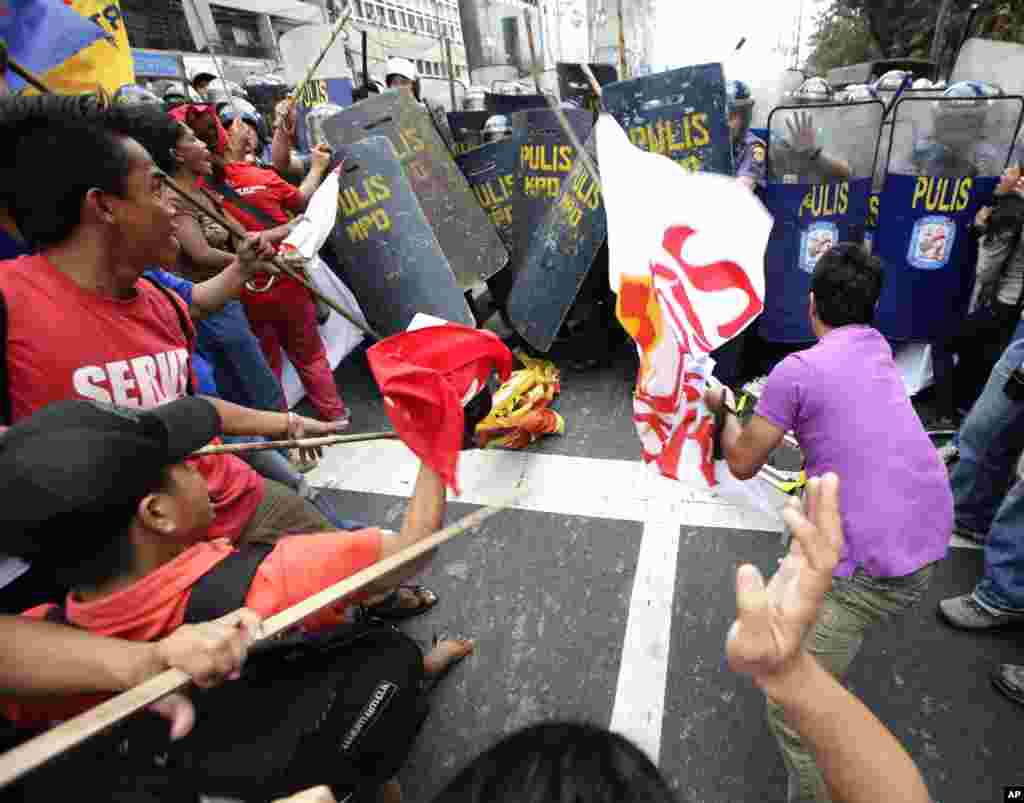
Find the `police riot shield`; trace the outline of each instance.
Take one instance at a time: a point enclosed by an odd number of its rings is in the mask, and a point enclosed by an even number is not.
[[[774,109],[788,104],[792,95],[802,84],[806,78],[803,72],[792,68],[778,72],[767,72],[757,75],[739,75],[727,74],[727,78],[744,80],[749,85],[754,103],[750,128],[758,136],[767,142],[768,136],[768,117]]]
[[[510,270],[513,274],[519,271],[533,235],[559,197],[563,180],[572,170],[576,157],[576,149],[552,110],[546,108],[519,112],[511,116],[510,122],[513,130],[521,139],[517,169],[516,207],[514,229],[514,244],[510,249]],[[580,109],[565,109],[564,114],[580,142],[585,142],[593,126],[593,115],[588,111]]]
[[[311,80],[301,91],[296,104],[296,148],[303,152],[308,152],[314,145],[326,142],[326,134],[324,124],[328,118],[353,104],[352,91],[353,87],[351,78],[328,78]]]
[[[491,115],[488,111],[460,111],[447,113],[448,122],[454,142],[453,153],[457,156],[483,144],[482,128]]]
[[[614,83],[603,88],[603,96],[606,108],[625,129],[634,145],[644,150],[666,155],[690,171],[705,171],[731,175],[734,171],[725,107],[725,84],[721,64],[704,64]]]
[[[488,278],[508,262],[508,252],[435,128],[429,113],[406,92],[386,92],[363,101],[326,120],[325,127],[329,142],[337,152],[348,152],[345,147],[369,136],[384,135],[394,146],[405,174],[448,262],[454,270],[460,287],[467,290]]]
[[[351,288],[368,319],[378,331],[387,336],[404,330],[418,311],[474,327],[475,322],[464,295],[404,172],[401,157],[387,137],[374,135],[348,146],[340,175],[338,220],[331,236],[343,281]]]
[[[456,161],[466,178],[478,201],[487,214],[510,254],[514,252],[516,214],[520,212],[520,185],[517,181],[517,172],[523,136],[521,132],[501,140],[486,144],[457,156]],[[514,278],[511,264],[489,278],[488,284],[493,300],[500,308],[504,309]]]
[[[582,161],[578,159],[562,183],[556,201],[548,210],[530,240],[521,269],[514,281],[507,304],[508,318],[518,333],[532,346],[542,352],[548,351],[571,308],[607,235],[607,224],[600,186],[593,179]],[[593,131],[584,144],[596,165],[596,139]]]
[[[999,177],[1011,157],[1024,106],[1021,96],[968,99],[900,99],[893,110],[891,142],[873,250],[881,258],[885,275],[875,326],[893,340],[929,341],[950,335],[964,312],[973,282],[976,249],[967,231],[979,207],[990,199]]]
[[[505,245],[511,250],[514,234],[514,219],[516,211],[517,189],[516,175],[520,149],[523,139],[521,135],[514,135],[479,147],[456,157],[456,161],[480,205],[484,209]]]
[[[487,92],[485,96],[485,108],[492,114],[499,114],[510,115],[517,112],[533,109],[547,109],[548,105],[544,97],[540,95],[504,94]]]
[[[779,107],[769,115],[768,181],[764,196],[765,204],[775,220],[765,257],[765,309],[758,321],[759,336],[772,343],[809,343],[815,339],[808,318],[808,295],[813,271],[819,258],[838,242],[861,242],[868,214],[873,172],[885,108],[880,102]]]

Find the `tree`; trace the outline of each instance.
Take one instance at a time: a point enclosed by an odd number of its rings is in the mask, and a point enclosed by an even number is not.
[[[860,14],[838,7],[838,2],[817,16],[816,29],[810,38],[812,51],[805,68],[809,74],[823,75],[833,68],[880,58],[881,53],[869,31],[865,20]]]

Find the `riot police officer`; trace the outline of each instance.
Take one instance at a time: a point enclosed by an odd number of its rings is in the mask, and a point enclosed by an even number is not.
[[[818,184],[849,179],[852,172],[849,163],[838,156],[825,153],[823,147],[818,144],[818,137],[812,114],[808,111],[794,112],[786,121],[786,132],[773,133],[770,160],[771,176],[786,183],[801,184]],[[792,95],[794,105],[807,107],[831,103],[834,97],[833,90],[824,78],[815,77],[806,80]]]
[[[766,166],[767,148],[765,142],[749,131],[754,103],[749,87],[744,81],[731,80],[726,83],[728,122],[730,132],[737,180],[753,192],[766,186]]]
[[[147,104],[162,105],[164,101],[148,89],[142,86],[135,84],[125,84],[116,90],[112,97],[114,103],[126,105]]]
[[[972,81],[962,81],[952,84],[932,105],[933,132],[915,143],[911,152],[907,157],[890,167],[891,172],[908,175],[923,175],[935,177],[998,176],[1003,167],[1000,149],[985,140],[985,131],[991,104],[990,98],[1001,96],[1001,90],[993,85]]]

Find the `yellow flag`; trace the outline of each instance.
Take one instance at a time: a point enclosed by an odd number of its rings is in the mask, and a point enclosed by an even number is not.
[[[53,91],[63,94],[73,94],[93,92],[100,86],[112,93],[122,86],[135,82],[133,59],[126,29],[118,0],[65,0],[66,4],[83,16],[99,24],[109,37],[97,41],[43,76],[44,81]]]

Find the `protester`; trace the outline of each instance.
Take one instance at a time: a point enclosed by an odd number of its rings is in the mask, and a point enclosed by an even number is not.
[[[192,76],[191,83],[192,87],[201,99],[205,99],[208,87],[217,77],[209,72],[201,71]]]
[[[189,106],[181,109],[174,117],[150,115],[143,109],[132,117],[112,120],[111,125],[147,148],[156,162],[192,200],[209,211],[204,213],[172,191],[167,195],[173,209],[176,235],[181,247],[174,271],[191,282],[200,282],[218,273],[234,259],[238,244],[233,242],[229,232],[214,219],[213,215],[227,216],[215,199],[200,188],[200,178],[213,174],[209,149],[188,125],[204,118],[216,119],[209,107]],[[197,350],[212,363],[219,394],[228,401],[256,409],[281,411],[287,408],[283,393],[250,327],[240,302],[235,301],[198,326]]]
[[[5,196],[19,229],[40,253],[0,264],[0,290],[6,313],[6,384],[4,418],[17,422],[48,403],[71,398],[84,398],[144,408],[188,395],[191,379],[192,328],[183,307],[140,276],[146,268],[175,248],[172,218],[157,169],[140,144],[81,122],[1,114],[2,151],[10,156],[4,183],[20,190]],[[261,477],[232,455],[212,455],[196,461],[209,486],[215,512],[207,537],[246,541],[272,540],[291,527],[326,530],[330,524],[319,511],[288,488]],[[256,411],[213,398],[227,434],[297,438],[334,433],[342,427],[291,414]],[[49,600],[61,588],[34,568],[3,590],[4,610]],[[405,613],[425,611],[434,600],[414,589],[384,604]],[[50,182],[38,182],[35,169],[45,162],[52,172]],[[43,306],[53,311],[53,315],[37,315]]]
[[[283,370],[282,349],[288,354],[305,388],[309,399],[323,420],[345,426],[349,423],[349,414],[334,382],[323,341],[318,330],[316,309],[307,289],[290,277],[266,275],[249,283],[242,295],[247,317],[269,363],[279,381]],[[213,179],[204,180],[205,187],[213,192],[226,209],[250,232],[261,232],[264,240],[276,244],[287,238],[292,225],[286,211],[301,213],[324,177],[330,161],[330,152],[325,148],[314,149],[314,166],[300,187],[293,187],[271,171],[245,163],[246,144],[250,137],[248,126],[237,120],[232,127],[223,159],[216,159]]]
[[[881,265],[860,246],[840,243],[819,259],[811,283],[809,314],[818,345],[786,357],[769,375],[751,422],[745,428],[727,411],[720,440],[731,472],[742,480],[757,474],[788,431],[793,431],[805,457],[809,477],[833,471],[843,476],[842,507],[847,549],[835,572],[835,579],[807,649],[834,676],[842,680],[870,629],[917,605],[931,581],[935,563],[945,557],[953,523],[952,501],[946,472],[907,397],[903,382],[885,338],[871,326],[882,285]],[[782,749],[790,780],[789,801],[828,801],[828,794],[814,756],[784,717],[784,708],[768,694],[768,722]],[[720,412],[729,392],[709,389],[705,398],[710,410]]]
[[[193,585],[235,550],[227,540],[207,541],[206,531],[215,514],[204,478],[186,458],[221,433],[219,409],[208,400],[191,397],[140,412],[81,400],[53,404],[9,429],[0,443],[0,475],[11,498],[2,513],[5,552],[50,568],[59,582],[70,588],[62,610],[69,623],[97,634],[148,642],[166,636],[181,625]],[[416,544],[441,528],[446,497],[443,479],[423,465],[399,534],[371,528],[355,532],[323,532],[282,537],[259,565],[245,595],[246,607],[267,618],[359,571]],[[331,627],[346,620],[346,605],[386,591],[430,565],[432,552],[366,586],[356,595],[305,620],[306,631]],[[11,720],[21,723],[38,724],[78,713],[93,701],[65,700],[34,704],[19,699],[6,707]],[[463,639],[442,639],[424,659],[426,674],[436,676],[472,651],[474,642]],[[55,608],[46,604],[26,612],[32,618],[46,618]],[[79,532],[71,542],[65,537],[71,525]]]
[[[953,334],[933,347],[932,354],[937,412],[936,429],[956,429],[960,422],[957,415],[958,401],[969,407],[983,387],[993,361],[1006,345],[1020,321],[1024,296],[1024,249],[1020,248],[1024,227],[1024,185],[1019,166],[1005,171],[995,192],[997,200],[995,208],[984,207],[976,214],[975,229],[981,236],[976,274],[976,305]],[[954,355],[960,356],[954,371]]]
[[[985,562],[983,575],[971,593],[941,601],[939,611],[945,620],[957,627],[973,630],[986,630],[1024,622],[1024,540],[1021,536],[1024,511],[1024,483],[1013,469],[1024,447],[1024,325],[1021,324],[991,374],[981,396],[972,408],[960,429],[960,458],[950,474],[955,506],[955,534],[985,547]]]
[[[767,585],[755,566],[740,566],[736,579],[737,618],[727,636],[726,651],[732,671],[748,675],[784,710],[787,721],[813,750],[832,799],[846,803],[877,803],[881,801],[928,803],[930,798],[918,768],[890,731],[811,656],[807,640],[812,628],[828,611],[834,570],[840,565],[844,544],[838,477],[829,475],[808,482],[806,514],[795,504],[783,513],[795,539],[790,551]],[[476,758],[435,798],[434,803],[560,803],[568,800],[598,803],[670,803],[677,799],[651,760],[625,738],[589,724],[546,723],[519,730]]]

